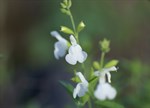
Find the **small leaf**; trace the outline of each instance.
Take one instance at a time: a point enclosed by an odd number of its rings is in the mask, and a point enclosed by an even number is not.
[[[86,25],[82,22],[84,21],[81,21],[78,26],[77,29],[78,33],[79,31],[80,33],[81,29],[82,31],[85,26]]]
[[[78,83],[82,81],[78,78],[80,77],[74,76],[76,77],[71,78],[72,81]]]
[[[60,3],[60,4],[62,8],[67,8],[67,7],[64,3]]]
[[[67,34],[74,34],[74,32],[69,28],[65,26],[61,26],[61,31]]]
[[[72,5],[72,4],[71,0],[68,0],[68,7],[69,9]]]
[[[110,61],[103,67],[108,68],[114,66],[116,66],[117,65],[119,61],[117,60],[112,60]]]
[[[81,98],[79,99],[83,107],[85,104],[86,104],[89,99],[89,95],[87,94],[86,93],[83,97],[79,97]]]
[[[65,88],[69,95],[70,93],[71,96],[71,98],[73,93],[73,89],[74,87],[70,84],[63,81],[59,81],[60,84]]]
[[[100,66],[99,62],[95,61],[93,63],[93,67],[98,70],[100,69]]]
[[[68,4],[68,0],[65,0],[63,1],[66,6]]]
[[[67,43],[68,49],[71,45],[71,43],[67,41]]]
[[[124,106],[115,102],[109,101],[95,101],[95,104],[102,107],[113,108],[126,108]]]
[[[70,12],[67,10],[63,8],[61,8],[61,12],[65,14],[70,15]]]
[[[94,74],[94,70],[92,66],[90,70],[88,77],[89,75],[88,79],[93,79],[91,78],[95,77]]]

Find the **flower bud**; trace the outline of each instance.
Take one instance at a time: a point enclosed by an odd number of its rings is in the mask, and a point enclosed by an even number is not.
[[[93,62],[93,67],[98,70],[100,69],[100,66],[98,62],[96,61]]]
[[[74,34],[74,32],[69,28],[65,26],[61,26],[61,31],[67,34]]]
[[[82,22],[84,21],[81,21],[78,26],[77,31],[80,32],[85,26],[86,25]]]
[[[106,53],[110,51],[110,46],[109,48],[110,42],[110,41],[106,39],[104,39],[104,40],[99,42],[101,49],[102,52]]]

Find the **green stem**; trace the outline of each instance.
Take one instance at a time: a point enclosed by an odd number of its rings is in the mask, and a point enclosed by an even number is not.
[[[74,32],[76,33],[76,29],[73,17],[71,12],[69,8],[70,17],[73,28]]]
[[[77,108],[82,108],[82,107],[79,103],[75,104],[77,105]]]
[[[92,108],[91,99],[89,97],[88,104],[88,108]]]
[[[103,51],[101,55],[100,64],[101,68],[103,68],[103,66],[105,54]]]
[[[82,63],[83,74],[85,75],[85,65],[86,64]]]
[[[70,18],[74,32],[74,34],[78,44],[79,44],[78,31],[76,29],[75,23],[71,12],[69,8],[68,10],[70,14],[70,16],[69,14]],[[82,68],[84,72],[85,75],[85,66],[83,62],[82,64]],[[89,108],[92,108],[90,99],[88,103],[89,103]],[[77,108],[82,108],[82,106],[77,104]]]
[[[75,38],[76,38],[78,43],[79,43],[78,34],[78,32],[77,32],[75,24],[72,13],[71,12],[69,8],[68,10],[70,14],[69,16],[70,16],[71,21],[74,32]]]
[[[76,38],[79,45],[80,43],[79,42],[78,33],[76,33]]]

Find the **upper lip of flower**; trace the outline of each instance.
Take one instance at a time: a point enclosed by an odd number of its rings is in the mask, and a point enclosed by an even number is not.
[[[113,66],[109,68],[104,68],[95,72],[94,74],[95,76],[99,76],[100,78],[100,83],[103,83],[104,82],[105,84],[106,80],[105,76],[107,75],[108,81],[110,84],[111,82],[111,76],[110,71],[117,71],[117,68],[114,66]]]
[[[81,72],[77,72],[76,75],[80,78],[81,82],[77,84],[76,88],[75,88],[73,93],[73,97],[76,98],[77,95],[80,97],[84,96],[85,92],[89,91],[88,90],[88,82],[84,77]]]
[[[85,78],[81,72],[77,72],[76,75],[80,78],[81,82],[87,85],[88,85],[88,82]]]
[[[70,39],[72,45],[77,45],[77,42],[73,35],[72,36],[71,34]]]
[[[57,31],[52,31],[50,34],[58,40],[55,44],[54,47],[55,47],[54,51],[54,55],[56,59],[59,59],[59,57],[63,57],[66,53],[66,51],[68,48],[67,44],[67,40],[62,37]]]

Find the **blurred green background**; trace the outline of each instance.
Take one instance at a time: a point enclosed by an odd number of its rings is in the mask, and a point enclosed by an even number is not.
[[[63,25],[71,27],[70,19],[65,15],[60,12],[60,4],[61,0],[1,0],[0,7],[0,30],[0,79],[0,108],[64,108],[68,104],[72,105],[72,100],[58,82],[58,80],[69,80],[70,76],[69,71],[66,67],[70,67],[64,60],[64,58],[58,61],[54,57],[53,52],[55,39],[50,36],[50,31],[55,30],[59,31],[61,25]],[[85,30],[81,32],[80,37],[81,44],[91,59],[87,61],[96,60],[100,57],[98,42],[105,37],[111,40],[111,50],[107,57],[109,59],[114,58],[120,60],[118,73],[113,73],[113,79],[112,84],[117,88],[118,94],[114,101],[125,106],[125,108],[150,108],[150,36],[149,38],[150,30],[150,0],[73,0],[72,12],[77,25],[81,20],[85,22],[86,26]],[[64,38],[69,39],[66,34],[61,33]]]

